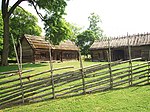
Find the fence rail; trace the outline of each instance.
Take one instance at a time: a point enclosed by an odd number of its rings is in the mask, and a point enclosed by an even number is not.
[[[82,68],[83,71],[80,69],[75,70],[59,74],[53,74],[53,79],[49,76],[42,75],[51,71],[49,70],[45,71],[34,74],[27,76],[23,76],[22,79],[22,86],[20,86],[20,78],[15,75],[9,75],[12,74],[16,74],[19,72],[17,71],[6,72],[0,73],[0,79],[0,106],[1,108],[10,104],[13,104],[20,103],[24,100],[25,103],[30,102],[36,102],[50,99],[54,98],[58,98],[69,97],[83,94],[92,93],[100,91],[104,91],[106,90],[119,88],[144,84],[149,83],[150,63],[149,61],[145,62],[141,62],[140,64],[134,64],[134,61],[138,61],[142,58],[139,58],[130,60],[123,61],[119,61],[113,62],[106,64],[100,65],[102,64],[98,64]],[[73,67],[64,67],[62,68],[54,69],[53,71],[72,68]],[[33,70],[27,70],[22,72],[23,74],[31,71]],[[21,90],[23,90],[24,98],[25,99],[22,99],[22,94]],[[132,68],[132,77],[130,77],[131,75],[131,66]],[[52,87],[52,79],[54,84]],[[84,84],[83,81],[83,77],[84,79]],[[83,87],[83,83],[84,85],[84,90]],[[55,92],[55,94],[52,93]]]

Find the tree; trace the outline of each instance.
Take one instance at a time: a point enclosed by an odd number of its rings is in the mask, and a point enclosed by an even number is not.
[[[11,8],[9,5],[9,1],[11,0],[2,0],[2,7],[1,5],[2,13],[2,17],[4,26],[3,29],[3,43],[2,60],[2,66],[8,65],[8,61],[9,45],[9,24],[10,18],[13,12],[19,5],[21,3],[24,1],[29,4],[29,5],[34,7],[37,13],[42,20],[48,23],[48,21],[46,19],[54,15],[55,15],[56,18],[60,18],[62,14],[63,16],[65,9],[65,8],[67,4],[66,5],[66,0],[17,0]],[[39,13],[38,9],[43,9],[45,11],[46,15],[45,19],[41,13]]]
[[[99,16],[94,13],[90,13],[92,14],[88,17],[90,24],[88,30],[90,30],[94,32],[96,39],[98,39],[102,38],[103,34],[102,35],[103,31],[99,26],[98,26],[100,22],[101,24],[101,20]]]
[[[68,23],[68,25],[71,30],[72,34],[70,38],[71,41],[76,42],[77,42],[77,36],[79,35],[82,28],[74,24]]]
[[[39,36],[42,32],[41,26],[40,28],[37,24],[38,20],[38,18],[37,17],[26,11],[19,7],[17,7],[12,14],[10,18],[10,31],[14,36],[15,37],[19,37],[21,35],[27,33],[25,34],[37,35]]]
[[[81,54],[87,56],[88,56],[89,52],[89,49],[90,47],[93,43],[96,37],[95,36],[94,32],[90,30],[87,30],[83,32],[77,36],[77,40],[78,40],[76,44],[80,47],[81,51]]]
[[[53,18],[49,18],[49,23],[47,24],[45,24],[45,28],[44,28],[46,32],[46,36],[50,41],[53,45],[57,45],[62,41],[66,39],[69,39],[71,37],[72,33],[72,32],[67,22],[63,18],[61,19],[56,20],[55,17],[51,17]]]
[[[19,7],[17,7],[12,14],[10,18],[10,33],[13,34],[15,40],[16,42],[19,38],[20,37],[24,34],[36,35],[38,36],[42,33],[42,29],[37,25],[38,19],[37,17],[26,11]],[[13,57],[15,53],[14,54],[13,45],[11,38],[10,39],[10,43],[9,50],[10,48],[9,53],[9,57]]]
[[[2,15],[0,11],[0,56],[2,54],[2,50],[3,46],[2,47],[3,41],[3,24]]]

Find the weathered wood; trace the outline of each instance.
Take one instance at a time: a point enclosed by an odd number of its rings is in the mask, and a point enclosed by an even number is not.
[[[11,70],[13,71],[1,72],[0,71],[0,75],[4,75],[12,73],[17,73],[19,71],[17,70]]]
[[[36,82],[37,82],[48,79],[49,81],[49,77],[46,76],[46,77],[36,79],[28,81],[23,82],[24,87],[26,87],[27,83],[28,84],[30,85],[31,83],[31,85]],[[0,88],[2,90],[8,89],[19,86],[21,84],[18,83],[16,84],[5,86]]]
[[[143,80],[139,82],[134,83],[133,86],[140,84],[147,81],[147,79]]]
[[[21,65],[22,59],[21,55],[22,57],[22,48],[19,40],[20,52],[21,52],[20,55],[21,53],[20,60],[21,61],[20,63],[19,61],[18,54],[16,49],[15,42],[12,34],[11,36],[13,41],[14,49],[16,56],[16,57],[18,68],[19,73],[20,85],[22,97],[22,103],[24,103],[24,94],[22,80],[22,63]]]
[[[35,88],[35,87],[40,88],[41,85],[41,89],[42,87],[47,87],[45,85],[51,85],[50,83],[49,84],[47,83],[51,79],[45,80],[41,82],[35,83],[34,84],[27,85],[22,88],[24,89],[24,92],[25,90],[30,89],[32,90],[32,87]],[[17,88],[11,88],[1,92],[0,92],[0,94],[5,94],[5,95],[9,95],[10,94],[10,95],[14,92],[16,93],[18,89],[20,91],[20,88],[18,87]],[[3,97],[3,95],[1,97]],[[44,84],[44,85],[43,84]]]
[[[130,69],[129,67],[129,71],[130,75],[129,78],[130,80],[131,79],[130,81],[129,79],[129,84],[131,87],[132,85],[132,61],[131,52],[131,48],[128,35],[127,33],[128,43],[128,49],[129,61],[130,59],[129,63]]]
[[[127,74],[116,77],[113,79],[114,81],[118,79],[122,79],[130,75],[128,72]]]
[[[125,69],[129,68],[129,66],[124,66],[126,67],[121,67],[112,69],[111,71],[113,72]]]
[[[68,81],[66,81],[62,83],[61,83],[56,84],[55,82],[55,87],[59,87],[72,82],[75,81],[79,80],[80,79],[82,78],[77,78],[79,77],[72,79]],[[74,85],[74,87],[78,86],[78,83],[77,85]],[[83,85],[84,84],[79,84],[79,85]]]
[[[20,92],[20,88],[19,88],[12,90],[6,93],[4,91],[1,95],[0,98],[3,98],[7,96],[11,95],[15,93]]]
[[[29,98],[26,99],[30,101],[31,100],[32,100],[40,98],[51,95],[53,95],[53,93],[54,92],[49,92],[41,95],[39,95]],[[53,100],[53,96],[51,97]],[[30,95],[31,96],[32,96],[32,94]],[[37,91],[36,93],[38,93]],[[56,97],[56,96],[55,95],[55,97]],[[29,96],[29,95],[28,95],[28,96]]]
[[[128,83],[130,79],[124,79],[126,80],[122,80],[114,83],[113,87],[115,87]]]
[[[150,62],[147,61],[148,67],[148,75],[147,80],[149,81],[147,81],[149,84],[150,80],[150,76],[149,78],[150,74]],[[149,51],[149,60],[150,58],[150,49]]]
[[[1,95],[12,92],[13,91],[21,90],[20,89],[20,85],[19,85],[15,88],[9,88],[3,91],[0,91],[0,93]]]
[[[2,77],[0,74],[0,79],[8,78],[19,74],[18,71],[14,73],[11,73],[10,75],[10,73],[6,75],[2,75]],[[26,70],[22,71],[22,74],[27,73],[32,71],[34,70]]]
[[[143,69],[145,70],[140,70],[132,73],[133,75],[136,74],[147,71],[149,69]]]
[[[110,40],[108,38],[108,63],[109,67],[107,68],[109,68],[110,78],[110,88],[113,88],[113,77],[111,63],[111,51],[110,44]]]
[[[146,74],[149,73],[147,71],[139,75],[133,77],[133,81],[143,78],[146,78]]]
[[[43,84],[45,85],[38,84],[40,85],[30,87],[30,85],[28,88],[24,88],[24,94],[30,92],[40,89],[42,89],[42,88],[50,86],[52,84]],[[5,92],[4,95],[1,95],[0,98],[3,98],[10,95],[15,94],[21,91],[19,90],[21,89],[13,89],[15,90],[11,90],[10,92]],[[28,91],[28,89],[29,89],[29,90]]]
[[[78,49],[79,53],[78,51],[79,55],[79,59],[81,72],[82,77],[83,89],[83,94],[87,93],[86,92],[85,87],[85,77],[83,65],[81,57],[80,49],[79,51]]]
[[[73,96],[69,94],[71,93],[75,93],[79,91],[80,89],[80,91],[83,90],[83,87],[80,88],[71,90],[60,94],[57,94],[56,97],[65,96],[63,95]],[[83,94],[83,92],[80,92],[80,94]],[[78,92],[77,94],[79,94]]]
[[[129,72],[129,70],[123,70],[125,71],[116,72],[118,73],[113,73],[114,78],[116,76],[117,76],[121,75],[125,73]]]
[[[74,76],[74,77],[63,79],[65,80],[60,80],[56,82],[54,83],[56,84],[60,84],[58,83],[64,84],[62,83],[69,82],[67,83],[72,82],[73,82],[78,80],[82,78],[81,76]]]
[[[105,86],[93,89],[87,91],[87,93],[92,93],[100,91],[105,91],[110,89],[110,84],[109,86]]]
[[[0,102],[4,102],[17,97],[19,96],[22,96],[22,92],[21,91],[15,94],[11,94],[11,95],[4,98],[0,99]],[[23,97],[21,97],[21,98],[22,98]]]
[[[96,73],[91,73],[93,74],[86,75],[86,78],[97,77],[104,75],[109,73],[109,70],[105,71]]]
[[[29,98],[29,102],[33,103],[42,102],[40,101],[45,101],[53,99],[53,97],[48,97],[50,98],[44,98],[37,100],[32,99],[31,102]],[[40,97],[39,96],[39,98],[40,98]],[[28,99],[27,98],[27,100],[28,100]]]
[[[110,79],[106,79],[108,80],[105,80],[97,82],[94,83],[86,86],[86,89],[93,88],[94,87],[101,86],[101,85],[110,83]]]
[[[51,53],[50,42],[49,45],[49,54],[50,60],[49,58],[50,69],[50,73],[51,79],[52,89],[53,97],[55,100],[55,91],[54,82],[53,73],[53,69],[52,58]]]
[[[134,71],[148,66],[146,63],[138,67],[134,68],[132,68],[132,71]]]

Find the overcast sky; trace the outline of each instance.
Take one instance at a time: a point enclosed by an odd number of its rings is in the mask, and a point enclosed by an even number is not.
[[[65,17],[68,22],[77,24],[77,25],[85,28],[88,27],[89,23],[88,22],[88,16],[93,12],[99,15],[102,21],[101,25],[100,26],[104,31],[104,33],[108,36],[117,36],[126,35],[127,33],[132,34],[139,33],[150,32],[150,0],[70,0],[66,9],[67,16],[65,16]],[[20,4],[30,12],[34,14],[36,14],[35,13],[34,9],[30,8],[29,6],[25,5],[27,3],[24,3]],[[41,20],[40,22],[39,20],[39,25],[42,26]],[[16,0],[11,0],[11,4],[14,4],[12,3]]]

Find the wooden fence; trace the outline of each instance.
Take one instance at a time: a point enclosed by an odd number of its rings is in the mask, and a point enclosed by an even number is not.
[[[19,66],[19,61],[17,61],[18,63],[18,68],[20,67],[21,68],[17,71],[12,71],[0,73],[0,108],[2,108],[16,104],[29,103],[43,101],[56,98],[62,98],[75,96],[83,94],[96,93],[94,92],[104,91],[112,89],[116,89],[121,88],[132,86],[148,84],[150,80],[150,61],[146,61],[140,62],[141,58],[132,59],[131,54],[131,48],[128,41],[128,48],[129,60],[123,61],[121,61],[111,62],[111,51],[109,39],[108,38],[108,43],[109,47],[108,52],[108,63],[106,64],[98,64],[86,67],[83,67],[81,59],[81,55],[80,58],[80,69],[79,69],[58,74],[54,74],[54,71],[71,68],[73,67],[66,67],[54,69],[53,70],[52,63],[50,63],[50,70],[48,70],[41,72],[33,74],[29,73],[34,70],[28,70],[22,71],[22,66],[23,65]],[[79,54],[80,56],[80,51]],[[138,63],[136,62],[139,61]]]
[[[24,103],[38,102],[55,98],[61,98],[75,96],[83,94],[94,93],[94,92],[103,91],[111,89],[121,88],[130,86],[141,85],[149,83],[150,71],[150,62],[149,61],[143,62],[138,62],[138,65],[136,61],[140,60],[140,58],[135,59],[123,61],[109,62],[111,63],[101,65],[101,64],[94,65],[87,67],[67,72],[60,74],[53,74],[53,78],[48,74],[52,71],[50,70],[49,70],[34,74],[30,75],[23,75],[20,82],[20,79],[16,72],[17,71],[9,72],[5,72],[1,73],[0,78],[0,106],[1,108],[9,105]],[[65,67],[63,68],[53,69],[53,72],[54,71],[71,68],[69,67]],[[22,74],[30,74],[31,70],[27,70],[22,72]]]

